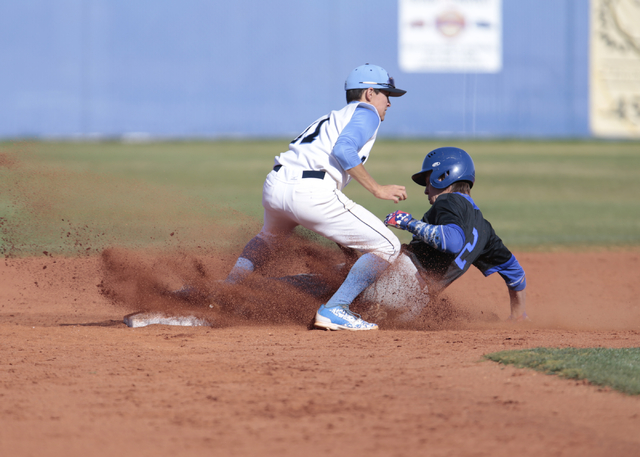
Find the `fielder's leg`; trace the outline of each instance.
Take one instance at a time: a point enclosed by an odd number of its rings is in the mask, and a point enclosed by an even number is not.
[[[361,292],[371,285],[389,266],[389,262],[370,252],[361,256],[353,266],[344,282],[328,302],[320,307],[316,314],[315,326],[332,330],[373,330],[379,328],[376,324],[366,322],[349,310],[349,306]]]
[[[345,246],[365,252],[354,264],[342,285],[326,304],[322,305],[316,314],[315,326],[332,330],[374,330],[378,328],[376,324],[366,322],[349,310],[349,306],[357,296],[374,282],[390,265],[398,256],[400,252],[400,243],[396,236],[388,229],[380,219],[361,206],[354,203],[339,191],[335,191],[337,204],[343,209],[342,213],[334,216],[330,227],[323,227],[318,224],[314,228],[319,232],[336,242]]]
[[[248,242],[239,258],[237,259],[236,263],[226,278],[225,282],[231,284],[236,284],[241,282],[253,272],[257,268],[263,265],[269,259],[271,250],[268,243],[260,237],[260,233]]]
[[[246,245],[236,263],[224,281],[231,284],[239,284],[255,270],[259,268],[269,260],[272,254],[272,247],[290,236],[297,224],[285,209],[286,197],[292,191],[291,187],[275,180],[275,172],[271,172],[265,182],[263,190],[264,224],[260,232]]]

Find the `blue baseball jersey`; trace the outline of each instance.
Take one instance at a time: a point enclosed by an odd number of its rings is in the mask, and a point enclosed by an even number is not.
[[[429,211],[423,216],[422,221],[432,225],[455,225],[461,228],[464,235],[463,248],[457,253],[444,252],[429,245],[415,235],[407,249],[414,254],[426,272],[430,293],[438,293],[467,271],[472,264],[486,276],[498,271],[511,290],[523,290],[526,285],[525,275],[515,257],[496,234],[492,226],[483,216],[480,210],[469,196],[461,193],[446,193],[439,196]]]

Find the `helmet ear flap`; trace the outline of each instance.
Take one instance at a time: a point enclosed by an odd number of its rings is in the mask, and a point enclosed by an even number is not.
[[[441,174],[438,178],[438,181],[443,182],[441,181],[445,181],[450,174],[450,172],[451,171],[447,170],[445,172]]]
[[[442,170],[443,167],[439,166],[432,171],[429,181],[434,188],[441,189],[448,187],[448,184],[443,186],[443,183],[447,183],[449,175],[451,170],[447,169]]]

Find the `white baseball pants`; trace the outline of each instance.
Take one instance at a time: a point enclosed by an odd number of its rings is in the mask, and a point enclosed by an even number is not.
[[[302,179],[302,170],[281,167],[279,171],[271,171],[265,181],[263,190],[264,226],[258,236],[268,242],[275,241],[274,238],[290,235],[296,226],[300,225],[341,245],[366,253],[372,253],[389,262],[393,262],[400,254],[400,241],[384,224],[378,217],[354,202],[338,189],[334,180],[326,173],[322,179],[311,177]]]

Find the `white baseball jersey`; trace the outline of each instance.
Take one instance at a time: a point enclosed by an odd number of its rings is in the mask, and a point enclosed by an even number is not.
[[[351,177],[340,165],[337,160],[331,153],[342,131],[346,126],[359,106],[372,110],[379,117],[375,107],[369,104],[352,102],[340,110],[333,111],[328,115],[321,117],[313,123],[297,138],[290,143],[289,150],[276,157],[274,165],[281,165],[287,168],[302,170],[326,171],[337,184],[337,188],[341,190],[349,183]],[[362,163],[366,163],[376,138],[378,129],[380,125],[380,120],[374,134],[357,153]]]
[[[368,159],[380,125],[380,118],[374,106],[364,103],[350,103],[345,107],[319,119],[308,127],[303,133],[290,144],[289,150],[276,157],[274,170],[269,173],[263,188],[264,226],[258,236],[274,247],[277,238],[290,235],[298,224],[339,244],[363,252],[372,253],[392,263],[400,253],[400,242],[378,217],[348,198],[342,191],[351,178],[332,153],[335,144],[359,106],[373,110],[378,118],[378,124],[373,135],[357,153],[362,164]]]

